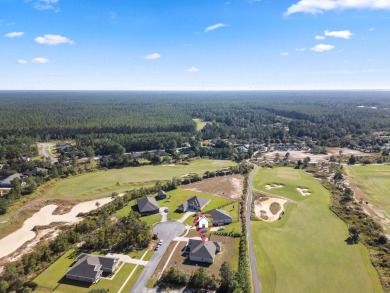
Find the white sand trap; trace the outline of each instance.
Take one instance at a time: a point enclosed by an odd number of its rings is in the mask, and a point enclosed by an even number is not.
[[[307,196],[311,195],[311,192],[309,192],[309,189],[303,188],[297,188],[297,191],[303,196]]]
[[[278,220],[281,214],[284,210],[284,205],[287,201],[288,200],[277,198],[270,198],[264,201],[256,201],[255,206],[255,213],[258,218],[264,221],[271,222]],[[279,204],[281,208],[277,213],[276,215],[272,214],[270,210],[270,207],[272,203],[279,203]]]
[[[268,190],[282,188],[285,186],[278,184],[269,184],[264,187]]]
[[[25,221],[22,227],[16,231],[1,239],[0,240],[0,259],[12,253],[21,247],[25,243],[35,238],[37,233],[31,230],[36,226],[45,226],[54,222],[75,223],[83,219],[76,216],[80,213],[86,213],[91,211],[97,209],[96,202],[99,202],[101,206],[114,200],[110,197],[80,203],[73,207],[69,213],[61,215],[53,215],[53,213],[56,209],[58,205],[48,205],[40,209],[41,210]]]

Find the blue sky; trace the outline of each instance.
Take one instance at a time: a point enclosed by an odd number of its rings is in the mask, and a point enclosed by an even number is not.
[[[184,90],[317,89],[390,89],[390,0],[189,0],[0,0],[0,89],[107,90]]]

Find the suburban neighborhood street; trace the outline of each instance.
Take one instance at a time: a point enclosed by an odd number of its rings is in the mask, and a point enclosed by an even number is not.
[[[166,251],[171,241],[178,236],[183,234],[186,230],[184,225],[176,221],[172,222],[165,222],[157,224],[153,229],[153,232],[158,234],[159,239],[163,241],[163,245],[156,251],[148,262],[138,279],[129,293],[139,293],[143,291],[147,283],[153,274],[155,270]]]
[[[53,156],[48,150],[51,145],[54,145],[50,143],[38,143],[38,147],[41,147],[41,151],[43,156],[50,159],[52,163],[57,163],[58,161],[58,159]]]
[[[259,168],[257,165],[254,165],[255,168],[250,175],[249,180],[249,186],[247,202],[247,213],[246,217],[247,225],[247,230],[249,249],[250,267],[251,265],[252,278],[254,293],[261,293],[261,286],[260,281],[258,277],[258,275],[254,251],[253,246],[252,236],[251,221],[250,216],[251,218],[251,206],[253,195],[253,177],[257,172]]]

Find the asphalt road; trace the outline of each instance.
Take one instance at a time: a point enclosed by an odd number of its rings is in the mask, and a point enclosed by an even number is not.
[[[247,233],[249,248],[249,254],[251,270],[252,274],[252,278],[254,293],[261,293],[261,285],[260,281],[258,277],[258,273],[256,263],[255,255],[253,247],[252,235],[251,222],[250,217],[251,219],[251,206],[253,195],[253,176],[257,173],[258,169],[258,165],[254,165],[255,169],[250,175],[249,180],[249,190],[247,202],[247,214],[246,219]]]
[[[165,253],[171,241],[176,237],[184,233],[186,227],[181,223],[175,221],[173,222],[166,222],[157,224],[153,229],[153,233],[158,233],[159,239],[163,240],[163,244],[158,251],[155,251],[153,255],[146,265],[138,279],[129,293],[141,293],[145,287],[147,283],[152,276],[161,259]]]
[[[52,162],[53,163],[57,163],[58,161],[58,159],[52,156],[48,151],[49,146],[53,144],[47,143],[38,143],[38,147],[39,146],[41,147],[42,155],[47,158],[49,158]]]

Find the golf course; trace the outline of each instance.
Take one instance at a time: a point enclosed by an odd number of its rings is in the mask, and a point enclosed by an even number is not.
[[[113,192],[121,192],[136,188],[154,185],[158,181],[165,181],[170,180],[174,177],[178,178],[189,173],[196,173],[202,176],[205,171],[213,171],[230,166],[235,165],[235,163],[227,160],[209,160],[204,159],[200,160],[196,160],[188,164],[176,165],[167,165],[132,167],[87,173],[83,174],[59,181],[46,189],[43,194],[45,198],[65,198],[86,199],[109,194]]]
[[[364,166],[360,165],[348,166],[346,169],[347,173],[358,187],[358,191],[362,192],[365,198],[381,215],[381,221],[387,234],[390,234],[390,165],[368,165]]]
[[[377,273],[371,263],[367,249],[362,244],[348,245],[345,241],[349,235],[346,224],[328,209],[330,194],[316,178],[302,170],[281,167],[269,169],[261,168],[254,178],[254,189],[265,192],[270,196],[274,195],[292,200],[285,203],[285,214],[278,220],[274,222],[252,221],[252,229],[256,261],[263,292],[363,292],[383,292]],[[307,190],[310,195],[303,196],[296,188]],[[267,189],[266,185],[284,185],[280,188]]]

